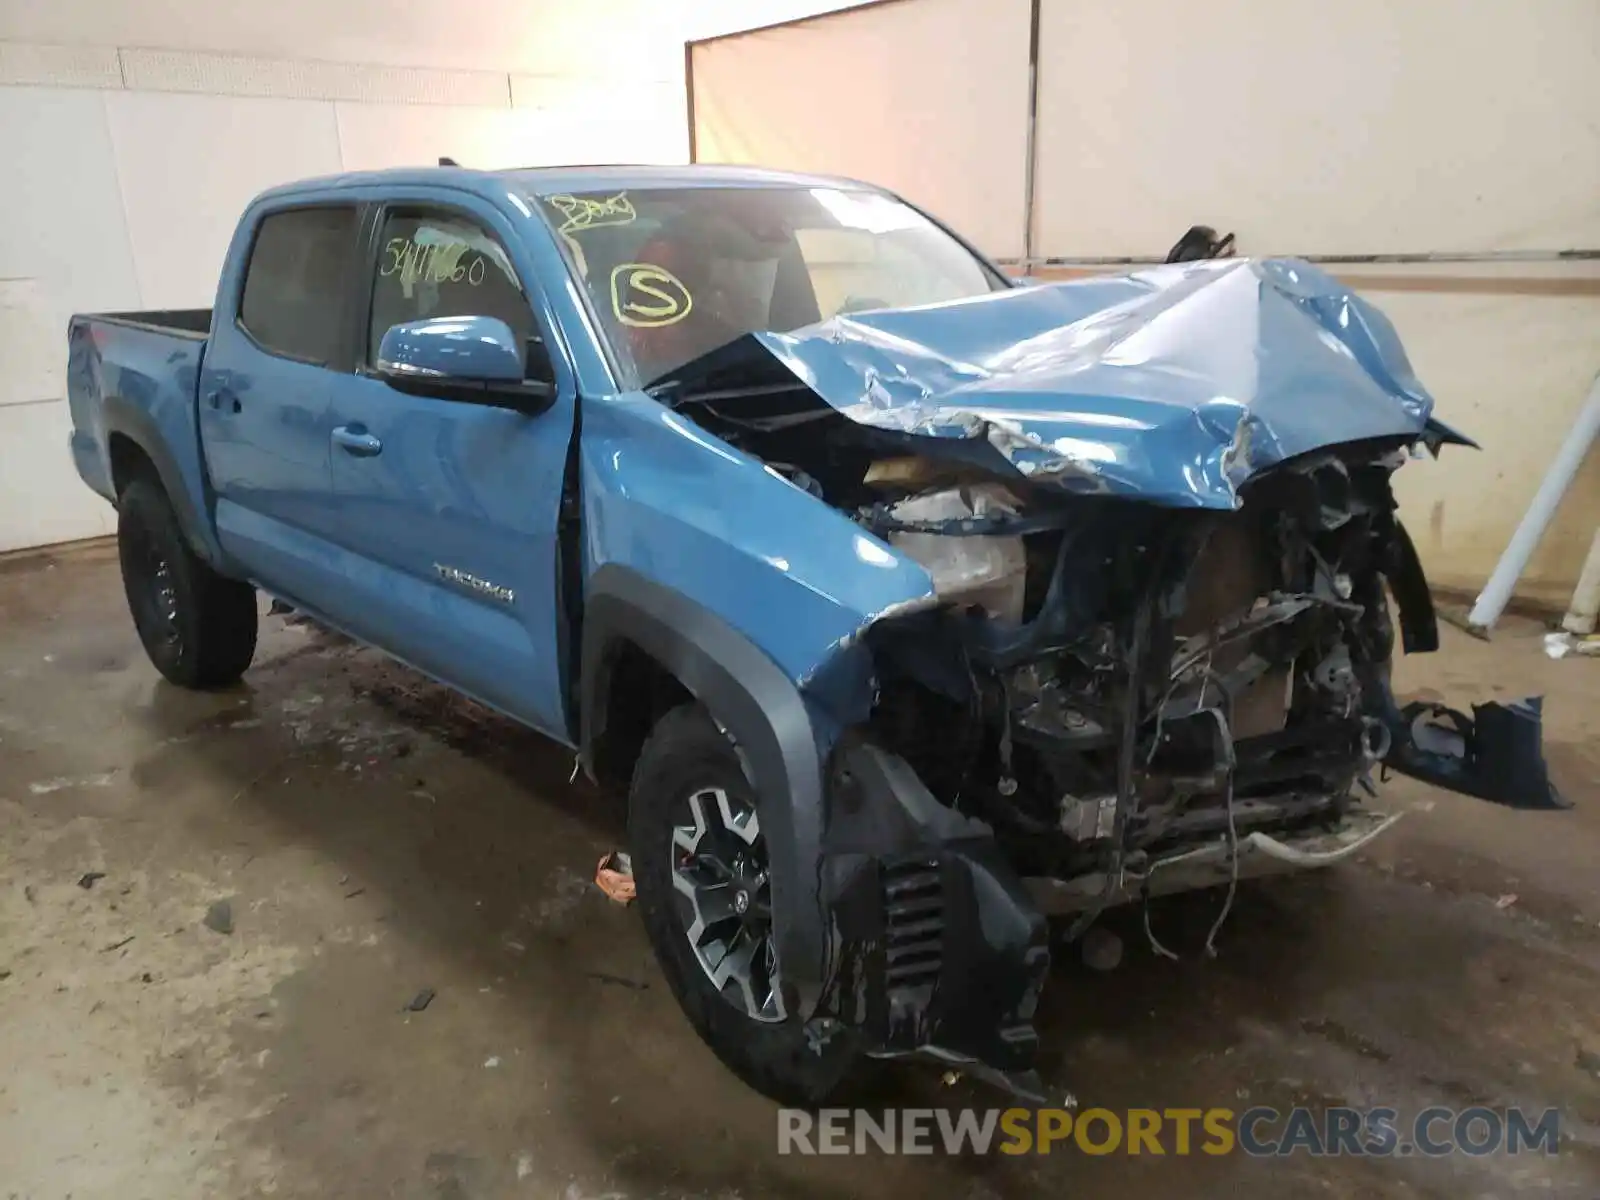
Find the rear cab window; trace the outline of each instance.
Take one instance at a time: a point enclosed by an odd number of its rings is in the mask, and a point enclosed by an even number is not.
[[[250,252],[236,323],[261,350],[274,355],[339,370],[352,370],[346,332],[351,280],[356,269],[358,218],[355,206],[318,206],[271,212],[260,221]]]

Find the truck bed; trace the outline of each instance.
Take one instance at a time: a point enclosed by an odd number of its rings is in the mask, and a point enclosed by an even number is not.
[[[92,489],[115,503],[119,483],[144,460],[157,472],[187,534],[201,552],[214,550],[214,542],[203,519],[205,488],[199,441],[197,391],[212,318],[210,308],[74,315],[69,326],[68,399],[74,426],[69,446],[79,474]]]
[[[211,325],[213,309],[209,308],[193,309],[145,310],[116,313],[82,314],[78,319],[106,324],[114,324],[192,338],[208,336]]]

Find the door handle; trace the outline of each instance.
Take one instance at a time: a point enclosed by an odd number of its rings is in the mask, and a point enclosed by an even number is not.
[[[332,431],[332,440],[349,454],[356,457],[372,457],[381,453],[382,445],[381,440],[358,426],[339,426]]]
[[[206,398],[209,406],[215,410],[220,410],[225,407],[232,413],[237,414],[241,412],[243,406],[237,396],[228,389],[219,387],[209,391]]]

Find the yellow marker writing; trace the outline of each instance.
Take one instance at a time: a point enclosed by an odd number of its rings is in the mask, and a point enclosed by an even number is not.
[[[613,269],[611,276],[611,296],[613,313],[620,322],[631,327],[647,328],[671,325],[685,318],[693,308],[693,298],[686,286],[667,270],[654,264],[624,263]]]
[[[547,202],[561,213],[564,219],[558,231],[563,234],[599,227],[631,224],[636,218],[636,211],[624,191],[608,199],[598,200],[568,195],[554,195],[547,198]]]

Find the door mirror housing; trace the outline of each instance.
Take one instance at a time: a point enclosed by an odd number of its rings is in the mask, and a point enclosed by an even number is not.
[[[541,412],[555,396],[547,348],[537,338],[525,347],[504,320],[485,316],[435,317],[394,325],[383,335],[373,372],[398,391]],[[530,370],[529,358],[541,359]]]

